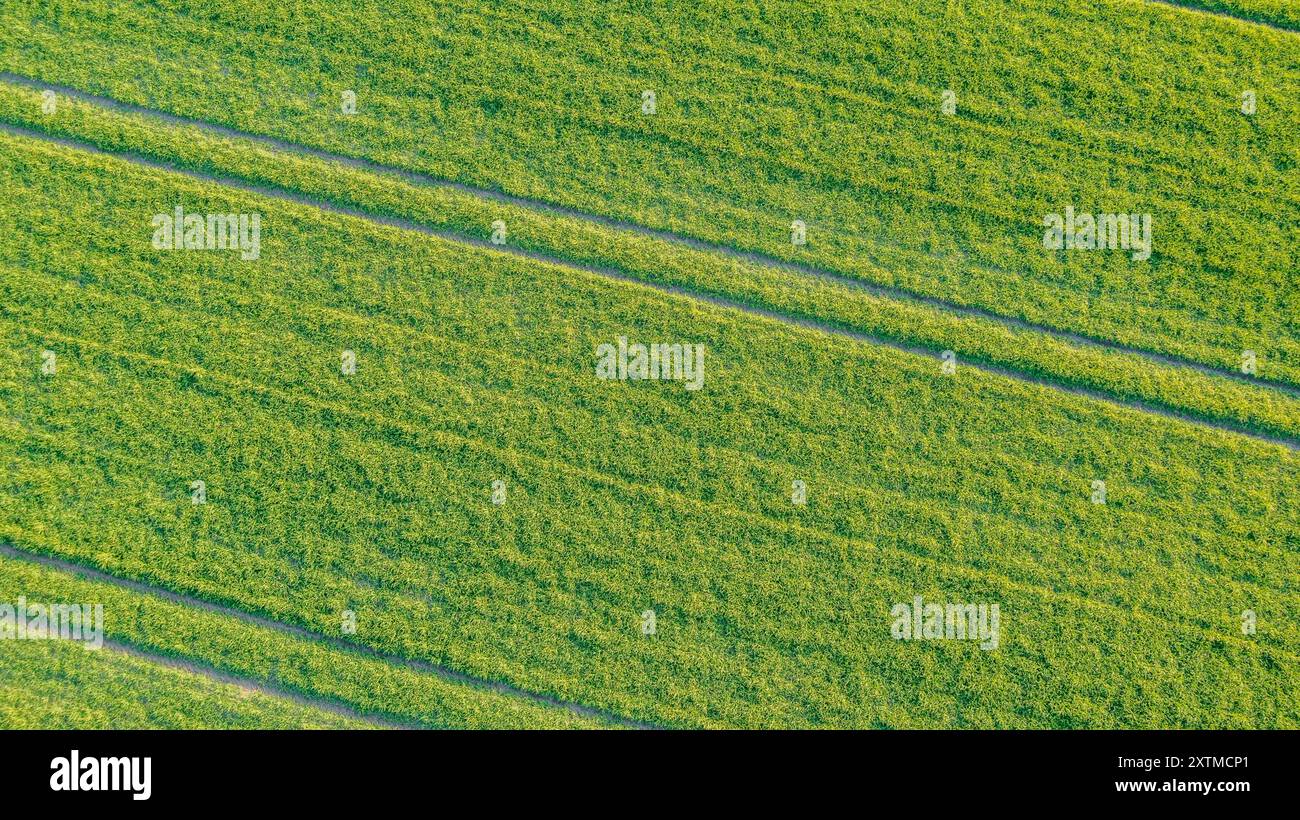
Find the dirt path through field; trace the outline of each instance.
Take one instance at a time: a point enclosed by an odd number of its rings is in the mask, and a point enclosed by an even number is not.
[[[395,721],[389,717],[360,712],[344,704],[320,698],[310,697],[294,690],[278,688],[256,680],[234,676],[211,667],[186,659],[155,654],[126,643],[105,639],[103,645],[106,650],[120,652],[156,664],[185,671],[213,681],[236,686],[246,693],[253,692],[368,723],[378,728],[401,729],[414,729],[427,728],[414,724]]]
[[[198,172],[137,155],[110,152],[80,141],[56,137],[0,122],[0,132],[39,140],[128,162],[153,169],[362,220],[375,224],[414,232],[474,247],[488,252],[506,254],[618,281],[792,326],[931,358],[935,357],[934,351],[852,330],[670,285],[648,282],[617,269],[582,264],[533,251],[494,244],[478,238],[436,229],[413,221],[378,215],[305,195],[295,191],[253,184],[237,179]],[[961,366],[1053,390],[1069,393],[1124,408],[1231,434],[1240,435],[1300,452],[1300,442],[1267,435],[1228,422],[1207,420],[1142,402],[1117,398],[1108,394],[985,363],[964,362]]]
[[[596,708],[532,692],[501,682],[474,677],[440,665],[383,652],[370,647],[257,615],[238,609],[114,575],[70,561],[25,550],[0,541],[0,556],[36,564],[85,579],[111,584],[124,589],[230,617],[261,627],[278,631],[292,637],[325,645],[330,648],[406,667],[419,672],[431,673],[451,682],[530,700],[547,706],[566,709],[582,716],[626,727],[652,729],[657,727]],[[201,670],[205,668],[196,664],[194,668]],[[270,694],[282,694],[278,689]]]
[[[1189,368],[1202,373],[1273,389],[1300,398],[1300,387],[1181,357],[1165,354],[1103,338],[1086,335],[902,289],[871,283],[818,267],[788,261],[543,201],[494,191],[362,159],[175,114],[7,72],[0,72],[0,79],[37,90],[49,89],[76,99],[116,111],[152,117],[171,124],[197,128],[219,136],[251,141],[278,151],[315,158],[379,174],[395,176],[411,184],[448,189],[480,198],[587,222],[798,275],[824,280],[884,298],[937,308],[956,315],[994,321],[1014,329],[1041,333],[1072,344],[1141,356],[1154,363]],[[178,172],[209,181],[278,196],[297,193],[283,189],[262,188],[240,180],[205,175],[139,156],[109,152],[79,141],[67,140],[17,126],[5,126],[8,130],[77,148],[120,157],[163,170]],[[386,218],[300,195],[298,202],[376,221]],[[457,241],[477,241],[424,227],[424,231]],[[538,258],[571,267],[584,267],[578,264],[539,254]],[[418,223],[390,220],[384,224],[415,229]],[[630,281],[646,284],[641,280],[623,276]]]
[[[1260,26],[1276,31],[1291,35],[1300,35],[1298,31],[1274,23],[1243,17],[1225,10],[1211,9],[1194,6],[1172,0],[1146,0],[1146,2],[1164,6],[1168,6],[1186,12],[1197,12],[1234,21],[1242,24]]]

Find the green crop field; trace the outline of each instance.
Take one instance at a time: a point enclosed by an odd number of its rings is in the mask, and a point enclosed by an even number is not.
[[[1173,0],[1174,4],[1195,9],[1200,9],[1233,17],[1243,20],[1257,22],[1292,31],[1300,31],[1300,5],[1293,0]]]
[[[110,725],[123,728],[368,728],[365,722],[335,715],[229,683],[219,683],[201,675],[170,668],[113,650],[91,652],[56,642],[22,644],[0,655],[4,678],[0,688],[0,713],[7,728],[95,729]]]
[[[1300,728],[1300,102],[1300,36],[1290,3],[1102,0],[1082,8],[1048,0],[891,0],[881,3],[388,3],[13,0],[0,15],[0,728]],[[102,605],[101,650],[17,639],[18,601]],[[1134,217],[1123,247],[1048,243],[1053,215]]]

